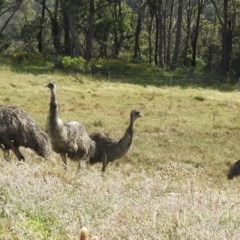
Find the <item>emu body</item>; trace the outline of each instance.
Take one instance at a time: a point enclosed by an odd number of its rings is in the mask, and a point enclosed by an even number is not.
[[[126,155],[132,143],[133,137],[133,132],[134,134],[133,128],[135,121],[137,118],[142,117],[142,115],[139,111],[133,110],[132,109],[130,116],[130,123],[126,130],[122,138],[118,140],[107,136],[102,133],[94,133],[90,135],[91,139],[95,141],[96,145],[96,149],[93,156],[90,159],[90,164],[94,164],[98,162],[102,162],[102,172],[105,172],[108,163],[121,158]]]
[[[12,150],[18,159],[23,161],[25,160],[19,149],[20,145],[21,146],[32,149],[40,156],[46,158],[50,155],[51,151],[51,145],[50,140],[48,136],[38,125],[35,121],[28,113],[21,109],[17,107],[11,106],[0,105],[0,141],[1,147],[4,152],[5,159],[9,160],[9,150]]]
[[[92,154],[95,148],[95,144],[93,140],[91,140],[82,124],[76,121],[72,121],[65,123],[63,121],[59,116],[59,105],[56,98],[56,86],[54,83],[50,83],[46,86],[51,90],[49,113],[47,121],[47,132],[49,133],[54,151],[60,155],[66,167],[67,163],[66,155],[71,159],[81,161],[79,160],[84,160],[88,161],[89,158]]]

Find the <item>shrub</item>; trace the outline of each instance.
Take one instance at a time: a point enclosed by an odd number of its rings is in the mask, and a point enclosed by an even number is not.
[[[84,58],[80,57],[74,57],[67,56],[63,57],[61,61],[63,68],[67,70],[71,70],[83,72],[85,69],[86,62]]]

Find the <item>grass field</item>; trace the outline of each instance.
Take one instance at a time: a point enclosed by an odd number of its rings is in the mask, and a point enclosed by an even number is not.
[[[5,162],[1,154],[0,169],[0,239],[78,239],[79,230],[85,225],[90,231],[90,235],[97,235],[107,240],[166,239],[240,239],[239,187],[240,177],[230,181],[226,179],[226,173],[230,164],[236,161],[240,156],[239,142],[240,136],[240,93],[236,91],[223,91],[193,87],[156,87],[94,79],[82,76],[81,82],[70,76],[56,73],[35,75],[12,72],[7,68],[1,68],[0,73],[0,103],[14,105],[24,108],[44,129],[48,112],[49,90],[43,86],[53,80],[57,85],[57,95],[61,108],[61,118],[66,121],[75,119],[83,123],[89,133],[96,131],[104,132],[115,138],[121,137],[128,123],[130,111],[138,108],[145,116],[137,120],[133,145],[127,156],[109,165],[104,176],[100,175],[101,165],[86,166],[78,172],[77,163],[70,161],[68,171],[64,170],[59,156],[53,153],[48,161],[44,161],[29,149],[21,149],[26,159],[26,164],[20,163],[12,156],[12,162]]]

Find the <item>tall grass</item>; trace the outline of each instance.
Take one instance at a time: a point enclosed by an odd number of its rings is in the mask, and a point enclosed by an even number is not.
[[[109,165],[104,176],[100,174],[101,165],[86,166],[78,172],[77,163],[69,161],[69,170],[65,171],[58,155],[53,153],[49,161],[43,161],[27,148],[22,150],[26,159],[26,164],[19,164],[13,155],[11,162],[0,161],[0,239],[78,239],[78,233],[82,226],[89,227],[91,235],[97,235],[107,239],[239,239],[240,235],[238,178],[231,181],[226,180],[226,172],[229,165],[238,159],[240,121],[239,117],[240,97],[238,91],[226,92],[191,87],[183,89],[179,87],[164,87],[144,86],[104,80],[100,81],[82,76],[82,84],[71,76],[59,74],[43,74],[39,75],[15,73],[7,69],[0,69],[1,104],[15,105],[25,109],[44,129],[48,112],[49,92],[44,86],[49,81],[54,81],[57,85],[57,95],[61,108],[61,118],[67,121],[75,119],[83,123],[89,133],[96,131],[104,132],[115,138],[121,137],[128,123],[130,111],[135,108],[143,112],[144,116],[136,122],[133,146],[127,156]]]

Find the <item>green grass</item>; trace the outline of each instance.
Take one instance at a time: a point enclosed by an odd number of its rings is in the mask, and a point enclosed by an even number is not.
[[[89,133],[96,131],[104,132],[115,138],[121,137],[128,123],[131,109],[139,109],[145,116],[137,120],[133,145],[127,156],[109,165],[103,178],[100,173],[101,164],[77,170],[77,163],[69,161],[69,170],[65,172],[58,155],[53,153],[49,161],[43,161],[28,149],[21,149],[26,159],[26,164],[19,164],[15,158],[10,163],[0,160],[0,239],[78,239],[78,232],[84,226],[90,229],[91,235],[97,235],[107,239],[238,239],[240,224],[238,178],[231,181],[226,180],[226,173],[230,164],[239,158],[239,148],[240,120],[239,116],[240,102],[240,93],[236,91],[222,91],[197,87],[161,87],[117,81],[99,80],[81,75],[82,84],[72,76],[58,73],[45,74],[17,73],[3,67],[0,72],[1,103],[19,106],[29,112],[42,128],[45,128],[49,102],[49,90],[44,87],[48,81],[54,81],[57,85],[57,95],[61,108],[61,116],[64,121],[77,120],[83,123]]]

